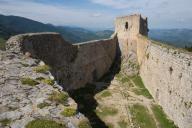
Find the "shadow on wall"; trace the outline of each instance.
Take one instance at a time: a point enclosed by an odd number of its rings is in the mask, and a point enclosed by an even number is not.
[[[78,105],[78,111],[84,114],[88,119],[92,127],[93,128],[108,128],[108,127],[98,116],[95,111],[98,105],[98,104],[94,97],[96,94],[106,89],[110,84],[116,74],[119,73],[120,69],[121,61],[121,55],[120,51],[119,46],[117,46],[116,56],[115,60],[108,73],[107,73],[99,80],[96,82],[101,82],[103,85],[99,87],[93,84],[88,84],[83,88],[82,88],[75,90],[69,92],[69,95],[75,100]],[[118,43],[116,44],[119,45]]]
[[[6,44],[6,49],[12,52],[17,53],[22,53],[31,57],[44,61],[51,68],[51,72],[54,77],[59,84],[64,87],[69,87],[65,90],[76,89],[73,87],[82,87],[77,84],[85,85],[89,81],[94,81],[90,83],[92,83],[100,78],[104,73],[109,72],[100,80],[105,86],[98,88],[93,85],[87,84],[86,87],[71,91],[68,91],[72,98],[77,102],[78,106],[78,110],[86,116],[89,120],[93,128],[107,128],[106,124],[96,115],[95,110],[98,104],[94,97],[97,93],[105,89],[109,86],[112,79],[114,78],[115,74],[119,72],[121,63],[121,54],[118,41],[116,36],[113,38],[106,40],[98,41],[83,45],[80,53],[80,57],[76,58],[77,56],[77,52],[79,51],[78,46],[71,45],[62,38],[60,34],[54,33],[33,33],[31,34],[26,34],[15,36],[8,40]],[[75,81],[74,86],[69,85]],[[97,74],[97,70],[99,71],[99,75],[94,75]],[[75,59],[77,62],[73,63]],[[67,85],[71,87],[65,86]],[[91,61],[92,63],[88,62]],[[53,44],[56,43],[56,45]],[[89,63],[89,65],[86,64]]]

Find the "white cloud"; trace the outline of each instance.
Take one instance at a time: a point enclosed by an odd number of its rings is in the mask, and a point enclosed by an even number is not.
[[[111,8],[119,12],[120,15],[126,15],[132,13],[140,13],[143,15],[147,16],[149,20],[149,26],[155,28],[168,28],[181,27],[192,28],[192,23],[191,25],[192,19],[192,7],[191,9],[192,1],[190,0],[88,0],[91,1],[93,3]],[[180,19],[182,19],[182,23],[181,21]]]
[[[36,2],[39,0],[0,0],[0,13],[10,15],[14,15],[21,16],[29,18],[46,23],[50,23],[58,25],[73,25],[85,27],[103,28],[104,27],[112,27],[114,19],[117,16],[124,15],[128,15],[134,13],[140,13],[143,15],[148,17],[149,21],[149,26],[155,28],[185,27],[192,28],[192,7],[191,9],[192,1],[190,0],[88,0],[93,4],[103,9],[91,8],[78,7],[70,7],[63,4],[48,4]]]
[[[103,15],[100,13],[94,13],[90,16],[95,17],[101,17]]]
[[[147,7],[152,4],[154,6],[159,5],[161,3],[167,1],[165,0],[89,0],[92,2],[96,4],[98,4],[102,5],[107,6],[118,9],[138,9],[142,8]]]

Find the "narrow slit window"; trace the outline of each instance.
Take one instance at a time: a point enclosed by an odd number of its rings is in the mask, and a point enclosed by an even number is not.
[[[125,24],[125,28],[127,31],[128,27],[128,22],[126,22]]]

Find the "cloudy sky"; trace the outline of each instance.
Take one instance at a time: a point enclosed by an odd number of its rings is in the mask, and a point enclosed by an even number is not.
[[[136,13],[140,13],[145,16],[149,17],[149,27],[152,28],[192,28],[192,0],[0,0],[0,14],[21,16],[46,23],[50,23],[56,25],[66,25],[83,27],[90,28],[112,28],[113,26],[114,19],[116,16],[127,15]]]

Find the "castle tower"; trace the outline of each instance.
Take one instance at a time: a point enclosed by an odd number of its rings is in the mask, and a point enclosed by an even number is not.
[[[123,56],[128,56],[129,52],[136,53],[137,49],[137,42],[136,40],[138,35],[140,34],[146,36],[148,36],[148,28],[147,19],[146,17],[142,17],[140,14],[136,14],[134,15],[119,17],[117,17],[115,23],[115,33],[117,34],[119,45],[122,55]]]

